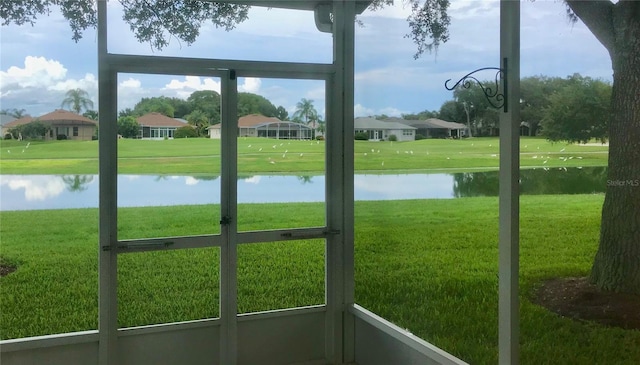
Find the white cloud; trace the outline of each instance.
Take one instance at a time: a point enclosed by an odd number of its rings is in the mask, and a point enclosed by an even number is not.
[[[0,95],[2,99],[3,108],[10,108],[27,109],[28,113],[36,116],[50,112],[56,108],[59,108],[66,92],[71,89],[80,88],[88,92],[91,99],[97,108],[97,92],[98,82],[96,76],[91,73],[87,73],[80,79],[68,78],[68,70],[60,61],[31,55],[24,57],[24,67],[12,66],[5,71],[0,71]]]
[[[7,89],[41,87],[47,88],[65,78],[68,70],[59,62],[42,57],[26,56],[24,62],[24,69],[13,65],[6,71],[0,71],[0,92],[4,95]]]
[[[239,92],[243,92],[258,93],[260,89],[261,85],[261,80],[262,79],[258,78],[246,77],[248,78],[244,78],[243,84],[239,85],[238,88]]]
[[[354,107],[354,116],[357,117],[363,117],[373,115],[375,114],[374,110],[370,108],[368,108],[360,104],[356,104]]]
[[[394,107],[384,107],[386,108],[379,109],[379,112],[375,114],[384,114],[391,117],[399,117],[403,114],[406,114],[406,112],[400,110]]]
[[[97,94],[98,81],[94,74],[88,73],[81,79],[69,79],[60,81],[52,85],[47,89],[52,90],[65,92],[69,90],[79,88],[84,90],[92,94]]]
[[[198,76],[185,76],[183,81],[173,79],[167,84],[165,86],[163,90],[174,90],[180,92],[188,92],[187,96],[191,94],[191,92],[195,91],[206,90],[210,90],[215,91],[219,93],[221,89],[221,83],[211,78],[202,78]]]
[[[125,89],[123,88],[140,88],[141,86],[141,81],[130,77],[130,78],[121,82],[120,81],[119,88]]]

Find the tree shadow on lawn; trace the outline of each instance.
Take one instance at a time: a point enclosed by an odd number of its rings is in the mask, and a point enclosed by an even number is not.
[[[575,278],[556,278],[545,281],[534,292],[531,299],[533,303],[537,304],[559,315],[577,320],[588,321],[611,327],[640,330],[640,295],[609,292],[600,290],[585,277]]]

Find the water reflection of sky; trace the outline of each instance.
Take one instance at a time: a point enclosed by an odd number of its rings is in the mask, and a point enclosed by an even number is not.
[[[355,200],[443,199],[468,196],[496,196],[498,191],[498,174],[494,171],[454,174],[354,175]],[[0,211],[47,209],[85,208],[98,206],[99,180],[97,175],[0,175]],[[174,176],[118,175],[118,207],[212,204],[220,202],[220,178],[216,176]],[[325,202],[325,176],[277,176],[256,175],[238,178],[238,203],[311,202]],[[597,167],[588,169],[550,170],[521,170],[521,193],[526,194],[558,194],[603,192],[605,187],[606,168]]]
[[[0,211],[21,210],[81,208],[97,207],[99,192],[98,175],[0,175]],[[214,177],[127,175],[118,175],[118,206],[123,207],[170,205],[186,205],[220,203],[220,178]],[[452,176],[444,174],[414,174],[412,175],[356,175],[354,179],[356,200],[377,200],[427,198],[452,198]],[[325,176],[265,176],[257,175],[238,179],[238,203],[303,202],[321,202],[325,200]]]

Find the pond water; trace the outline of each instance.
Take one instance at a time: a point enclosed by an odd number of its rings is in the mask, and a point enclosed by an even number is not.
[[[371,174],[360,174],[354,176],[355,200],[445,199],[480,196],[496,196],[498,192],[498,171],[487,172],[377,175]],[[98,175],[0,175],[0,211],[98,207]],[[220,181],[218,176],[175,176],[119,175],[118,180],[118,207],[207,204],[220,202]],[[325,176],[310,176],[256,175],[238,178],[238,203],[310,202],[325,201]],[[606,185],[606,167],[592,167],[588,168],[552,169],[533,169],[521,171],[521,194],[575,194],[604,192]]]

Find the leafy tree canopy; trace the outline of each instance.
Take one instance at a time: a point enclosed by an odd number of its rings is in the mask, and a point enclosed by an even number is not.
[[[148,113],[156,112],[172,118],[174,117],[175,110],[173,106],[170,98],[163,96],[158,97],[141,98],[143,99],[135,105],[133,110],[133,114],[137,116],[141,116]]]
[[[403,119],[408,120],[424,120],[432,118],[437,118],[439,117],[439,113],[435,110],[431,111],[427,110],[425,110],[418,113],[413,113],[403,114],[401,115]]]
[[[277,111],[276,117],[281,120],[284,121],[290,120],[289,119],[289,115],[287,110],[282,106],[278,106]]]
[[[269,117],[273,117],[277,116],[277,109],[269,100],[262,96],[255,94],[246,92],[238,93],[238,115],[239,117],[252,114],[260,114]]]
[[[118,130],[118,134],[125,138],[136,138],[138,135],[140,127],[135,117],[131,116],[119,117],[117,121]]]
[[[209,90],[194,91],[187,99],[186,103],[187,105],[188,113],[192,113],[196,111],[199,111],[206,116],[207,123],[212,125],[220,123],[221,117],[221,98],[219,92]]]
[[[542,121],[544,129],[544,134],[549,140],[556,141],[580,142],[585,143],[594,138],[604,142],[608,139],[608,123],[611,116],[611,97],[612,89],[611,85],[603,81],[577,75],[573,75],[566,80],[564,86],[549,96],[549,105],[544,110],[544,116]]]
[[[30,140],[39,139],[43,139],[50,129],[50,127],[43,123],[37,120],[17,126],[13,128],[8,131],[15,140],[20,138]]]

